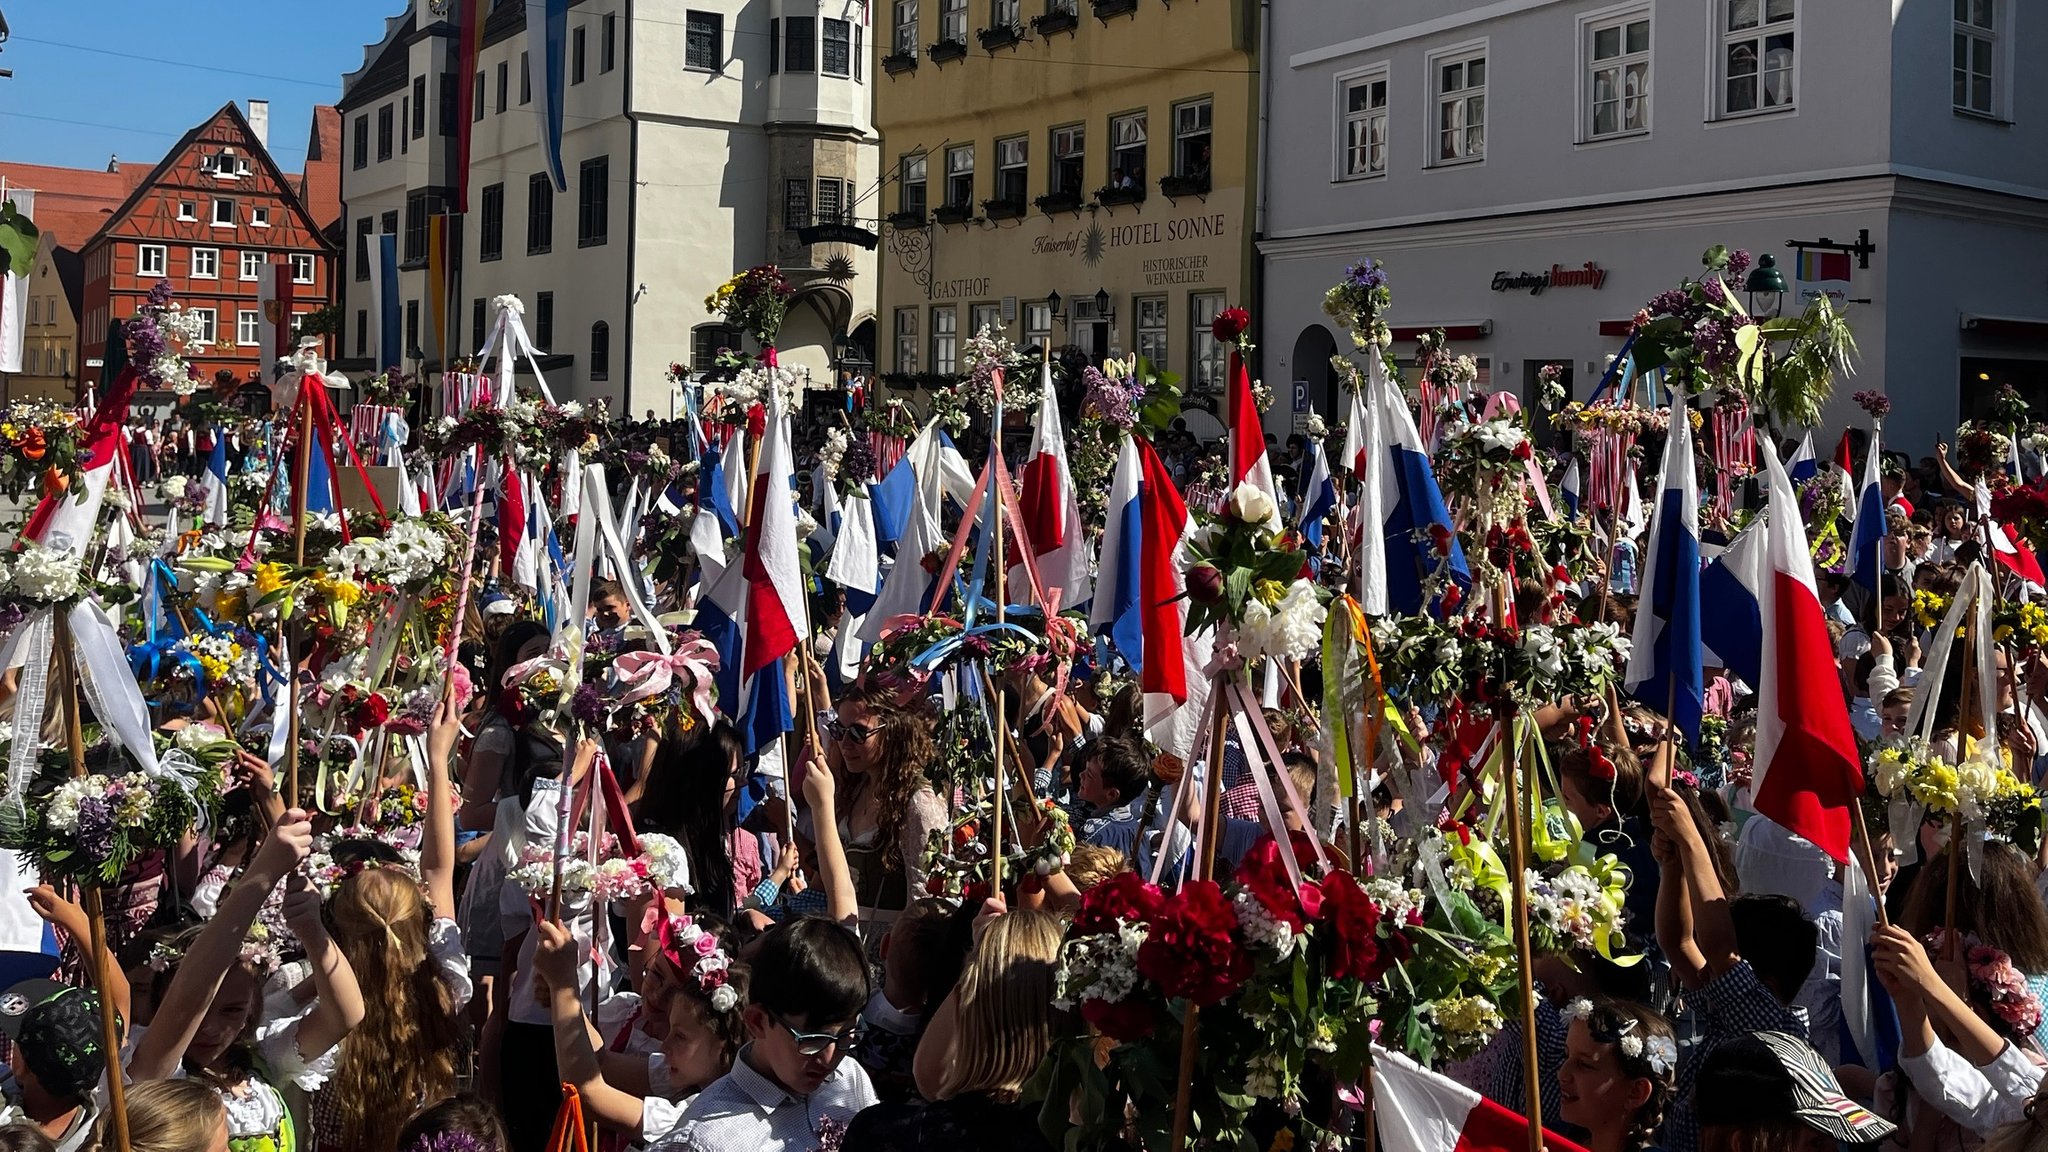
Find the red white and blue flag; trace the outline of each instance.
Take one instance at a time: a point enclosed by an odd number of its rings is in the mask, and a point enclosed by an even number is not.
[[[1041,365],[1041,400],[1032,444],[1023,467],[1019,507],[1023,532],[1043,588],[1048,594],[1057,588],[1061,593],[1058,603],[1061,608],[1070,607],[1087,598],[1090,560],[1078,497],[1067,456],[1064,433],[1048,363]],[[1009,575],[1009,588],[1018,589],[1030,587],[1021,563]]]

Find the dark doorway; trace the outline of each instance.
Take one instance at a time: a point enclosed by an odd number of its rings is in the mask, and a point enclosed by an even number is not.
[[[1327,328],[1319,324],[1308,326],[1298,335],[1289,364],[1293,380],[1306,383],[1309,401],[1312,409],[1322,414],[1329,425],[1334,427],[1349,410],[1340,400],[1336,373],[1330,359],[1338,352],[1335,338]]]

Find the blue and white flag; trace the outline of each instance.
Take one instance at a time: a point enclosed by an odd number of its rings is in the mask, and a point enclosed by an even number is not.
[[[1704,698],[1700,589],[1699,498],[1693,456],[1690,423],[1683,398],[1675,395],[1670,406],[1670,432],[1666,439],[1659,496],[1653,512],[1641,586],[1646,593],[1638,608],[1625,681],[1631,695],[1659,712],[1668,711],[1691,745],[1697,743]]]
[[[1804,434],[1793,455],[1785,466],[1796,495],[1799,487],[1819,475],[1819,467],[1814,448],[1811,430]]]
[[[376,245],[371,254],[372,266],[369,287],[371,316],[377,336],[374,346],[378,357],[376,370],[398,366],[404,358],[401,300],[399,281],[397,235],[385,234],[376,237]]]
[[[1404,397],[1387,376],[1382,359],[1376,354],[1368,356],[1369,428],[1366,471],[1361,497],[1363,537],[1359,553],[1362,601],[1368,615],[1417,614],[1425,608],[1425,582],[1443,568],[1461,585],[1470,586],[1470,571],[1431,466],[1428,452]]]
[[[1715,621],[1709,638],[1703,638],[1703,653],[1711,652],[1715,664],[1732,672],[1753,689],[1761,683],[1763,629],[1761,596],[1765,586],[1767,553],[1764,526],[1766,518],[1777,511],[1769,509],[1738,533],[1724,551],[1702,570],[1699,580],[1700,614]]]
[[[213,448],[201,483],[205,498],[204,522],[209,527],[220,527],[228,524],[230,515],[228,482],[227,435],[224,430],[216,429]]]
[[[544,162],[557,192],[566,192],[568,188],[561,155],[566,84],[566,61],[568,0],[525,0],[527,51],[533,65],[532,74],[538,85],[535,103],[538,135]]]
[[[1311,439],[1306,447],[1309,463],[1298,498],[1298,505],[1301,511],[1298,527],[1303,539],[1309,546],[1312,566],[1319,566],[1325,538],[1325,521],[1336,505],[1336,492],[1326,452],[1319,440]]]
[[[1568,517],[1576,519],[1580,508],[1583,482],[1578,458],[1574,454],[1570,459],[1561,481],[1561,498],[1568,511]]]
[[[1869,444],[1863,484],[1856,501],[1850,548],[1850,560],[1853,566],[1852,580],[1873,593],[1877,591],[1882,572],[1881,549],[1883,540],[1888,534],[1886,507],[1882,489],[1880,465],[1881,449],[1879,434],[1874,430]]]
[[[895,616],[927,612],[933,599],[935,573],[925,569],[926,555],[950,543],[942,527],[941,512],[949,496],[963,507],[975,484],[959,452],[934,421],[907,447],[903,461],[891,473],[891,484],[897,470],[907,463],[913,486],[894,560],[884,575],[880,594],[859,631],[859,638],[870,643],[879,640],[881,631]],[[885,508],[880,493],[871,488],[879,547],[884,535]]]

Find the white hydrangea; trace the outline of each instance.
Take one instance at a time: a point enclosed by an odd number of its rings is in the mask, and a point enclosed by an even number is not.
[[[689,882],[688,860],[682,845],[674,838],[660,833],[642,833],[638,838],[651,881],[665,890],[690,894],[693,890]]]
[[[447,561],[447,539],[425,522],[402,519],[393,522],[383,538],[359,537],[331,550],[327,563],[328,568],[339,575],[400,586],[419,585],[434,576]]]
[[[1239,924],[1249,942],[1270,948],[1281,960],[1290,956],[1302,938],[1295,934],[1291,925],[1276,918],[1250,892],[1240,891],[1232,898]]]
[[[7,581],[8,590],[24,599],[44,603],[52,603],[67,600],[79,594],[81,574],[79,557],[68,549],[46,547],[31,540],[23,540],[19,551],[12,556]]]
[[[1376,876],[1366,881],[1361,887],[1373,902],[1381,907],[1386,918],[1395,924],[1404,924],[1408,922],[1410,915],[1423,907],[1424,893],[1418,889],[1408,888],[1396,881],[1383,876]]]
[[[1263,655],[1285,660],[1299,660],[1312,656],[1319,648],[1327,609],[1318,596],[1315,586],[1307,580],[1296,580],[1289,588],[1278,604],[1270,608],[1255,597],[1247,603],[1238,635],[1239,650],[1248,660]]]

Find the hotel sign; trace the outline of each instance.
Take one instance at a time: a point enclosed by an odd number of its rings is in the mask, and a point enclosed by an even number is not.
[[[1541,295],[1546,289],[1583,287],[1598,290],[1603,286],[1608,271],[1589,260],[1574,268],[1553,264],[1549,270],[1535,272],[1523,271],[1519,272],[1497,271],[1494,275],[1490,287],[1495,292],[1528,291],[1532,296]]]

